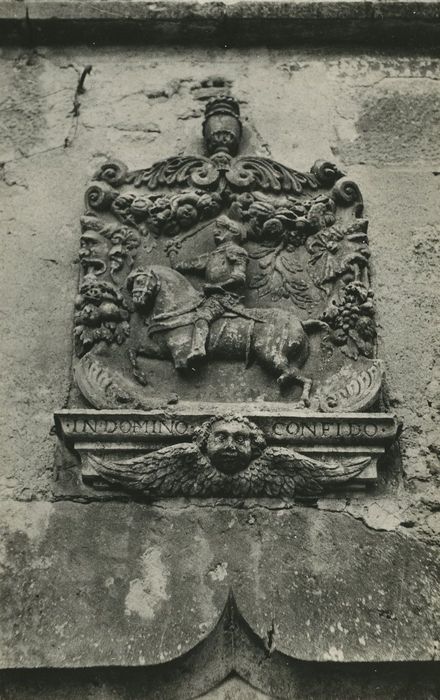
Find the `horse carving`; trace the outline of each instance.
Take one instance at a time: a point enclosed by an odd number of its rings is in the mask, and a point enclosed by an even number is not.
[[[241,307],[243,311],[227,312],[210,326],[206,349],[206,359],[244,360],[246,364],[254,360],[276,377],[280,390],[295,383],[302,386],[301,403],[308,405],[312,383],[312,379],[302,375],[299,371],[308,358],[310,349],[308,334],[328,327],[323,322],[315,320],[302,321],[289,311],[274,308],[248,309]],[[127,280],[127,288],[131,294],[135,310],[145,319],[136,348],[132,352],[131,359],[136,375],[138,355],[160,359],[171,359],[177,370],[188,370],[193,330],[198,317],[197,311],[203,304],[205,298],[182,274],[171,268],[158,265],[132,271]]]

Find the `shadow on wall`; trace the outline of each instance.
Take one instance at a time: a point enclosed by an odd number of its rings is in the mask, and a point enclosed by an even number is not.
[[[189,700],[193,698],[202,698],[214,700],[271,698],[343,700],[389,700],[392,696],[402,700],[427,699],[440,696],[440,667],[427,662],[347,663],[329,662],[313,662],[290,659],[276,649],[276,625],[267,631],[267,639],[261,639],[253,632],[238,610],[233,594],[230,593],[226,606],[213,632],[190,652],[170,662],[155,666],[143,667],[98,667],[82,669],[30,669],[8,670],[0,672],[0,699],[11,700],[74,700],[86,697],[90,700],[114,699],[127,700]]]

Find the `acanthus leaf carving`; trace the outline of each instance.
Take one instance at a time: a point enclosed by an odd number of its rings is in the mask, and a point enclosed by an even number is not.
[[[200,156],[180,156],[166,159],[157,163],[145,170],[134,171],[125,176],[125,183],[132,184],[137,188],[144,186],[151,190],[155,190],[161,187],[169,187],[184,186],[192,184],[201,187],[210,187],[216,184],[220,178],[220,173],[214,164],[207,158]]]
[[[318,182],[312,173],[301,173],[270,159],[261,157],[243,156],[233,161],[230,168],[226,173],[226,178],[229,184],[239,189],[252,189],[276,193],[301,194],[305,189],[318,190]]]
[[[157,162],[148,168],[129,172],[126,166],[118,161],[107,161],[95,174],[95,179],[103,181],[113,188],[125,184],[133,184],[136,188],[145,187],[153,191],[162,187],[172,188],[192,185],[196,187],[211,189],[223,181],[222,188],[228,186],[237,191],[249,190],[283,194],[302,195],[306,190],[316,191],[321,186],[329,187],[343,177],[343,173],[333,164],[327,161],[317,161],[308,173],[297,171],[269,158],[253,156],[241,156],[234,159],[223,154],[220,159],[216,153],[211,159],[201,156],[176,156]],[[356,196],[354,183],[347,181],[339,188],[334,191],[342,202],[348,203]]]
[[[362,281],[368,283],[368,270],[370,254],[368,246],[368,239],[367,235],[368,221],[364,219],[358,219],[348,227],[334,226],[322,229],[315,235],[310,236],[305,244],[310,255],[309,264],[312,278],[317,286],[329,294],[331,290],[331,284],[343,276],[348,276],[351,281]]]

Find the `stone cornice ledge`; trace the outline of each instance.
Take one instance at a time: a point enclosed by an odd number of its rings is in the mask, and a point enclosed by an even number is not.
[[[282,46],[310,43],[319,45],[360,43],[364,45],[395,46],[423,48],[440,46],[440,0],[292,0],[288,2],[279,0],[200,0],[193,2],[182,0],[66,0],[0,0],[0,43],[25,43],[29,45],[41,43],[137,43],[245,46],[259,45]]]

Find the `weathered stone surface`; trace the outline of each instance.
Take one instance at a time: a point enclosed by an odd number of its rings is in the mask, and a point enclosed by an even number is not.
[[[260,59],[247,52],[214,52],[209,62],[203,52],[126,51],[125,60],[116,65],[112,51],[93,52],[72,50],[23,53],[11,49],[3,52],[2,89],[4,95],[2,145],[2,225],[4,229],[3,284],[4,330],[2,335],[4,391],[10,406],[3,425],[3,493],[25,498],[46,496],[52,492],[51,471],[55,437],[49,436],[53,410],[63,405],[68,393],[72,295],[76,285],[74,262],[78,238],[77,222],[86,181],[101,162],[122,153],[136,168],[160,158],[164,152],[194,150],[194,122],[201,120],[205,97],[217,93],[212,78],[214,61],[217,85],[230,84],[248,103],[246,109],[253,119],[246,126],[254,149],[282,161],[288,151],[298,167],[308,167],[311,152],[340,161],[346,147],[358,139],[355,123],[367,84],[376,90],[390,82],[422,82],[435,96],[438,61],[424,57],[386,56],[322,56],[311,53],[266,52]],[[436,475],[438,471],[435,423],[437,412],[435,380],[430,378],[438,355],[434,317],[437,300],[435,280],[439,261],[435,229],[439,214],[436,160],[422,159],[412,150],[399,151],[397,143],[394,151],[402,160],[400,166],[374,168],[360,163],[367,152],[358,153],[358,165],[350,154],[352,178],[361,181],[368,214],[379,320],[379,339],[386,365],[390,402],[406,426],[403,434],[404,470],[410,480],[410,490],[400,491],[397,520],[419,524],[426,537],[436,534]],[[73,97],[82,66],[96,62],[86,81],[78,119],[71,114]],[[259,100],[261,85],[271,85],[271,100]]]
[[[0,5],[0,22],[6,30],[4,41],[15,41],[19,40],[51,42],[93,41],[100,43],[145,41],[208,44],[216,43],[239,46],[260,43],[267,45],[292,45],[292,42],[331,42],[364,44],[435,45],[439,32],[439,17],[438,4],[429,0],[399,0],[385,3],[378,1],[369,3],[352,0],[346,2],[298,0],[287,2],[280,0],[229,0],[219,3],[212,0],[201,0],[197,2],[133,0],[98,0],[92,4],[84,0],[27,0],[23,3],[18,0],[4,0]]]
[[[109,49],[41,48],[36,51],[4,49],[1,56],[0,226],[3,234],[2,279],[2,428],[1,503],[9,529],[6,583],[15,607],[5,608],[3,663],[25,664],[142,663],[141,655],[160,661],[153,647],[153,624],[136,613],[138,600],[142,611],[179,609],[168,631],[159,625],[168,657],[177,656],[207,634],[221,614],[231,582],[241,610],[251,626],[263,639],[271,625],[273,605],[283,611],[278,649],[303,658],[324,658],[324,654],[346,659],[431,658],[436,654],[433,599],[438,578],[430,551],[440,535],[438,334],[435,323],[438,306],[438,154],[435,124],[427,114],[419,134],[411,121],[409,86],[413,85],[430,114],[436,106],[439,60],[417,55],[278,50],[251,51],[126,49],[122,56]],[[252,147],[262,154],[308,168],[311,152],[350,167],[350,176],[361,183],[368,215],[381,349],[386,364],[388,404],[404,423],[400,454],[390,453],[381,469],[381,482],[375,494],[348,500],[324,499],[319,504],[321,511],[214,508],[151,509],[137,505],[54,504],[52,472],[56,437],[50,434],[53,412],[65,404],[69,390],[71,302],[76,286],[77,222],[87,181],[104,160],[122,155],[135,169],[162,157],[164,152],[193,152],[206,97],[214,93],[213,76],[242,96],[252,120],[245,124]],[[342,697],[393,697],[427,697],[439,694],[433,680],[424,691],[421,675],[412,687],[400,670],[392,672],[394,685],[352,685]],[[52,697],[42,682],[29,690],[16,690],[16,697],[63,698],[63,681],[54,681]],[[142,588],[150,567],[157,573],[164,562],[174,590],[156,582],[150,594]],[[81,70],[92,63],[77,117],[72,114],[74,95]],[[162,545],[161,530],[173,524],[177,534],[156,560],[149,547]],[[181,536],[186,527],[201,540],[187,539],[191,558],[185,571]],[[124,697],[124,689],[101,677],[99,692]],[[266,578],[271,566],[285,585],[277,590]],[[349,599],[363,624],[358,635],[353,609],[342,605]],[[345,570],[334,568],[337,592],[331,568],[315,568],[334,560]],[[415,137],[402,149],[400,138],[406,129]],[[310,641],[300,622],[315,621]],[[400,115],[393,140],[393,101]],[[307,589],[327,591],[324,603]],[[258,559],[263,578],[251,574]],[[295,591],[300,591],[305,606],[299,610]],[[383,136],[371,117],[383,120]],[[315,695],[328,691],[328,677]],[[193,613],[187,601],[197,598]]]
[[[434,551],[407,536],[370,530],[348,515],[334,514],[269,501],[232,507],[208,502],[203,506],[165,502],[159,506],[58,504],[37,503],[16,505],[5,510],[3,565],[5,569],[2,598],[7,607],[1,626],[3,639],[2,666],[47,666],[154,665],[179,657],[213,632],[232,589],[240,614],[262,642],[262,657],[269,630],[274,629],[273,643],[279,652],[297,659],[332,661],[427,660],[436,658],[438,638],[439,572]]]
[[[440,146],[435,136],[440,114],[440,88],[431,82],[436,77],[427,75],[423,77],[410,79],[404,75],[400,77],[390,77],[366,89],[354,125],[357,132],[356,139],[341,143],[341,155],[345,162],[381,163],[388,164],[412,161],[431,161],[438,164],[440,156]]]

